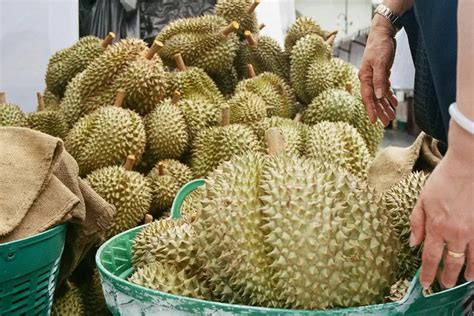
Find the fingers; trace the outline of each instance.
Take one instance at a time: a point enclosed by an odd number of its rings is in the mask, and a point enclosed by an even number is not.
[[[422,198],[421,196],[418,202],[412,212],[410,218],[411,225],[410,246],[412,247],[420,245],[423,241],[425,234],[425,215],[424,211],[422,207]]]
[[[372,83],[372,73],[370,67],[365,66],[363,65],[360,69],[358,76],[361,83],[361,96],[370,120],[374,124],[377,120],[376,105],[374,101],[374,97]]]
[[[384,107],[381,102],[383,101],[377,101],[376,104],[376,112],[379,119],[380,119],[384,126],[386,126],[389,124],[390,120],[389,116],[385,113],[384,108]]]
[[[390,93],[389,85],[388,81],[389,77],[388,71],[386,65],[383,63],[379,63],[374,65],[373,70],[373,86],[375,93],[375,97],[379,100],[380,100],[384,97],[389,95]]]
[[[470,281],[474,281],[474,242],[472,242],[467,246],[466,255],[466,267],[465,276],[466,280]]]
[[[384,110],[388,117],[391,122],[395,117],[395,113],[394,110],[388,100],[389,99],[383,98],[382,101],[382,105],[384,106]]]
[[[446,249],[444,257],[443,267],[441,277],[441,282],[446,288],[450,288],[455,285],[465,260],[465,256],[459,257],[455,257],[449,254],[449,250],[455,253],[464,254],[466,249],[466,244],[460,244],[448,243]]]
[[[437,271],[439,263],[442,257],[444,248],[444,244],[443,240],[438,237],[431,234],[427,234],[425,239],[423,252],[422,257],[422,266],[420,276],[420,282],[424,289],[429,288],[433,281],[436,276]]]

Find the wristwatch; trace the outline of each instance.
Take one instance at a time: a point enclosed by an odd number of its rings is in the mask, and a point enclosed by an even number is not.
[[[374,12],[374,15],[378,14],[384,17],[395,27],[397,31],[401,29],[402,27],[399,22],[400,18],[400,16],[394,12],[389,8],[383,4],[379,4],[381,5],[378,5]]]

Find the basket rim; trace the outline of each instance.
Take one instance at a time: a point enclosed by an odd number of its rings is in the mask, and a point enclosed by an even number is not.
[[[32,241],[37,242],[50,238],[50,237],[63,232],[66,228],[66,223],[62,223],[64,224],[59,224],[52,227],[40,233],[39,233],[19,239],[2,243],[0,243],[0,249],[4,247],[13,246],[11,245],[20,246],[16,244],[18,244],[27,243]]]

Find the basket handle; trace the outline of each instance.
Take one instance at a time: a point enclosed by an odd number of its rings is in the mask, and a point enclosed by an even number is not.
[[[174,219],[180,219],[181,217],[181,207],[186,197],[192,192],[201,186],[205,184],[205,180],[203,179],[197,179],[192,181],[191,181],[184,185],[178,192],[173,202],[171,210],[171,218]]]

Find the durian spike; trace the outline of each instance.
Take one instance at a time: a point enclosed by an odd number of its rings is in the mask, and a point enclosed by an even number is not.
[[[6,93],[4,92],[0,92],[0,104],[2,104],[6,103]]]
[[[247,64],[247,70],[249,77],[249,78],[253,78],[257,76],[256,75],[254,68],[252,64]]]
[[[165,165],[164,162],[159,162],[158,165],[158,175],[162,176],[166,175]]]
[[[275,128],[269,128],[266,132],[265,134],[266,140],[268,147],[268,153],[271,155],[276,155],[285,151],[285,143],[283,135],[280,133],[279,129],[274,127]]]
[[[119,89],[118,88],[116,97],[115,99],[114,106],[119,107],[121,107],[123,103],[125,96],[125,90],[123,89]]]
[[[330,36],[326,39],[326,43],[330,46],[332,47],[334,43],[336,36],[336,34],[334,34]]]
[[[126,171],[131,171],[133,169],[135,162],[136,159],[134,155],[128,155],[126,161],[124,165],[124,169],[128,170]]]
[[[297,113],[294,119],[293,118],[294,122],[301,122],[302,118],[302,114],[301,113]]]
[[[145,214],[144,219],[144,224],[148,224],[152,222],[153,220],[153,216],[150,214]]]
[[[181,93],[177,90],[175,90],[172,95],[171,102],[173,104],[177,104],[179,102],[181,95]]]
[[[160,49],[164,47],[164,44],[161,42],[157,40],[155,40],[152,45],[148,50],[145,55],[145,58],[149,60],[151,60],[154,56]]]
[[[226,36],[233,32],[234,32],[239,29],[240,25],[237,21],[232,21],[228,26],[224,28],[221,32],[224,36]]]
[[[221,126],[225,127],[226,126],[230,125],[230,110],[229,106],[225,106],[221,108]]]
[[[114,32],[109,32],[107,36],[101,41],[100,46],[100,47],[105,48],[106,48],[112,43],[116,36]]]
[[[258,27],[259,30],[261,30],[265,28],[267,26],[263,23],[261,23]]]
[[[179,71],[183,72],[187,70],[187,69],[182,56],[181,53],[176,53],[174,56],[174,57],[178,71]]]
[[[345,90],[350,94],[354,93],[353,92],[353,86],[351,82],[346,82],[345,86]]]
[[[42,92],[37,92],[36,94],[37,98],[38,108],[38,112],[40,111],[44,111],[45,107],[44,99],[42,94],[40,93]]]
[[[261,0],[254,0],[254,2],[246,9],[246,13],[249,14],[253,13],[258,5],[260,4]]]
[[[325,40],[329,39],[330,37],[334,35],[334,36],[338,34],[338,30],[335,30],[327,34]]]
[[[248,45],[253,48],[256,47],[257,43],[251,32],[252,31],[246,30],[244,33],[245,36],[247,41]]]

